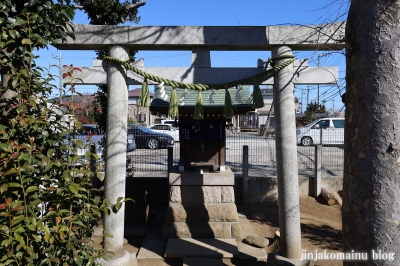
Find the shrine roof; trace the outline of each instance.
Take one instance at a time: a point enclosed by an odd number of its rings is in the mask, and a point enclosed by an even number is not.
[[[242,86],[243,89],[238,91],[236,88],[227,89],[230,93],[233,108],[235,114],[244,113],[255,110],[252,107],[252,97],[249,86]],[[211,102],[210,96],[213,92],[210,90],[201,92],[204,110],[205,113],[222,113],[225,103],[225,90],[214,90],[212,97],[213,102]],[[185,90],[177,88],[176,90],[179,108],[179,113],[193,113],[197,100],[198,90],[187,90],[187,94],[185,94]],[[172,87],[164,86],[165,93],[168,97],[163,99],[159,88],[156,88],[154,94],[154,98],[151,103],[150,111],[167,114],[172,91]],[[182,100],[183,96],[185,100]]]

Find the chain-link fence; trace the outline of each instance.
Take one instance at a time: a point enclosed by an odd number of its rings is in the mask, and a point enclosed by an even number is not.
[[[248,150],[249,176],[258,176],[263,177],[276,176],[276,157],[275,138],[262,136],[257,132],[242,132],[229,130],[226,134],[226,163],[236,175],[242,175],[243,149],[244,144],[248,146]],[[166,148],[160,149],[137,148],[135,151],[128,152],[127,156],[134,168],[135,176],[167,176],[168,153]],[[323,176],[342,176],[343,168],[343,145],[336,145],[330,144],[322,146],[322,158]],[[310,176],[314,176],[315,150],[315,146],[301,146],[297,146],[298,152],[298,165],[299,175]],[[180,142],[175,142],[173,149],[173,165],[179,165],[179,156]],[[197,149],[193,146],[193,152],[201,152],[201,147]],[[325,134],[325,139],[329,136]]]

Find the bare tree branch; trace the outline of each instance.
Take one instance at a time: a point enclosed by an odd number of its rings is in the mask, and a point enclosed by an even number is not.
[[[142,0],[141,2],[127,6],[127,8],[128,10],[136,8],[138,8],[145,5],[146,4],[146,0]]]

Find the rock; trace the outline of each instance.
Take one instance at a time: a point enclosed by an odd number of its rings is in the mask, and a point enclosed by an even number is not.
[[[94,232],[93,230],[93,236],[95,236],[102,237],[103,235],[103,228],[102,228],[95,226],[93,228]]]
[[[249,235],[242,241],[245,243],[252,246],[262,248],[267,247],[269,243],[269,240],[265,238],[257,236],[258,235]]]
[[[257,220],[266,220],[266,215],[264,213],[260,212],[256,213],[255,213],[250,216],[250,219]]]
[[[239,219],[240,218],[247,218],[245,214],[243,213],[238,212]]]

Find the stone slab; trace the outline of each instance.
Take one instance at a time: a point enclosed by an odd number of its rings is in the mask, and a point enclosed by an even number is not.
[[[234,186],[234,174],[229,168],[225,171],[217,172],[203,173],[203,174],[190,171],[177,172],[177,171],[169,173],[169,184],[172,186],[182,186],[180,185],[189,186]]]
[[[221,196],[222,198],[221,191],[222,186],[170,186],[170,202],[175,203],[221,203]],[[233,187],[232,188],[233,191]]]
[[[279,252],[275,252],[277,253],[272,254],[270,262],[271,262],[270,265],[273,266],[312,266],[313,264],[313,262],[309,260],[293,259],[291,259],[281,256]]]
[[[265,250],[266,249],[253,247],[244,243],[238,241],[237,243],[238,249],[240,253],[238,258],[244,260],[249,261],[267,261],[268,255]]]
[[[165,257],[190,257],[229,258],[239,257],[239,252],[236,241],[233,239],[223,239],[219,238],[213,239],[204,239],[183,238],[181,239],[169,239],[165,252]]]
[[[97,262],[98,263],[103,266],[117,266],[115,265],[122,266],[138,266],[137,260],[134,254],[130,254],[128,251],[122,250],[123,251],[114,254],[108,255],[107,256],[107,260],[106,260],[102,258],[98,259]]]
[[[155,67],[142,67],[141,70],[147,73],[162,77],[167,79],[174,76],[178,82],[189,83],[196,83],[195,80],[201,77],[202,83],[223,83],[231,81],[231,77],[235,77],[239,79],[250,77],[265,71],[263,68],[175,68],[171,67],[167,68]],[[294,77],[293,82],[296,84],[336,84],[338,79],[338,67],[314,67],[310,66],[305,69],[298,69],[299,74]],[[78,84],[82,84],[81,79],[83,80],[85,85],[92,85],[107,84],[107,67],[80,67],[82,72],[74,73],[74,80],[71,82]],[[127,85],[141,85],[144,81],[143,77],[131,71],[127,72]],[[274,78],[270,76],[259,80],[260,84],[266,85],[267,84],[271,85],[274,84]],[[148,80],[149,85],[150,84],[156,85],[160,83]],[[64,79],[65,83],[70,82],[69,76]]]
[[[166,222],[238,222],[239,218],[238,217],[236,206],[234,203],[214,203],[192,204],[170,203],[167,210],[166,217]]]
[[[153,233],[148,234],[143,241],[142,245],[137,255],[137,259],[140,261],[141,260],[156,260],[163,261],[164,259],[164,252],[167,245],[167,241],[166,240],[162,240],[160,236],[157,232],[153,232]]]
[[[223,266],[225,265],[222,260],[221,258],[205,258],[189,257],[185,257],[183,261],[183,266]]]
[[[284,44],[292,46],[294,50],[313,50],[317,49],[326,50],[340,50],[345,48],[345,43],[336,41],[343,39],[346,21],[328,24],[297,26],[248,26],[244,27],[240,26],[137,26],[91,25],[75,24],[74,39],[67,36],[65,42],[60,42],[55,46],[61,50],[108,50],[108,47],[114,45],[122,45],[127,46],[134,50],[189,50],[195,47],[205,46],[213,50],[271,50],[274,46]]]
[[[162,234],[164,239],[171,238],[233,238],[231,229],[232,223],[228,222],[219,222],[197,223],[176,222],[170,223],[166,222],[164,225]]]

